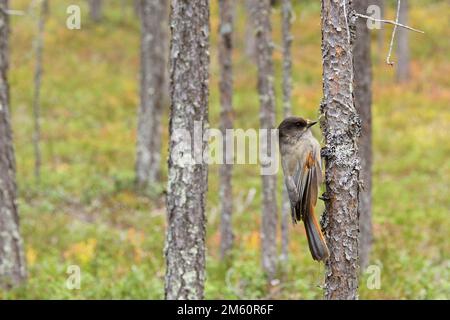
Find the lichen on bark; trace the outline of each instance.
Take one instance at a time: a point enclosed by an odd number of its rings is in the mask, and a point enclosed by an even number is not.
[[[18,210],[16,200],[17,194],[16,187],[15,174],[16,170],[9,111],[9,93],[8,82],[9,50],[8,46],[9,30],[9,20],[7,14],[8,0],[0,0],[0,288],[8,289],[18,285],[24,281],[26,277],[26,269],[22,239],[19,232],[19,223]]]
[[[170,90],[171,100],[170,121],[169,164],[167,199],[167,218],[168,222],[165,251],[166,262],[165,295],[166,299],[203,299],[204,295],[205,267],[205,249],[206,225],[205,208],[208,170],[206,163],[196,164],[192,162],[181,164],[175,150],[191,150],[191,144],[181,135],[176,133],[182,130],[194,138],[195,124],[200,124],[200,128],[204,133],[208,126],[209,37],[210,30],[209,23],[209,0],[203,0],[188,1],[182,0],[171,0],[171,9],[170,26],[172,32],[170,54]],[[202,139],[200,152],[207,148],[207,141]]]
[[[325,172],[326,189],[325,200],[325,210],[322,221],[326,239],[330,252],[330,257],[326,263],[325,294],[325,299],[358,299],[358,238],[359,234],[358,217],[359,172],[360,168],[357,140],[360,133],[360,121],[353,100],[353,57],[352,42],[355,20],[351,14],[351,1],[322,0],[322,47],[323,69],[323,99],[321,107],[321,126],[323,130],[325,145],[322,154],[326,161]]]

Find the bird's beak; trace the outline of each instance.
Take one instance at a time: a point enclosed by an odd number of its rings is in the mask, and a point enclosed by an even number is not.
[[[308,121],[307,126],[307,128],[309,128],[316,124],[318,122],[316,121]]]

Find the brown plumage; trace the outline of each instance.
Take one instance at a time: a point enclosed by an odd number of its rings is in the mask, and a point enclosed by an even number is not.
[[[303,219],[308,240],[309,247],[314,260],[321,261],[325,261],[329,256],[329,251],[317,220],[314,214],[314,209],[317,203],[318,193],[319,187],[322,182],[322,174],[320,152],[320,144],[314,137],[311,132],[310,127],[316,123],[299,117],[288,117],[279,125],[279,143],[283,170],[285,178],[285,182],[291,204],[291,211],[294,224]]]

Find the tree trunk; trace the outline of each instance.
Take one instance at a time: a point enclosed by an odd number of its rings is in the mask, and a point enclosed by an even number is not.
[[[141,5],[142,4],[140,4],[142,0],[133,0],[133,10],[136,16],[136,17],[140,17]]]
[[[397,72],[396,76],[398,82],[405,82],[409,80],[410,76],[410,65],[409,48],[409,31],[403,28],[398,28],[397,31]],[[406,25],[408,24],[408,0],[402,0],[400,6],[399,19],[399,23]]]
[[[252,16],[255,27],[256,45],[256,56],[258,71],[258,86],[260,105],[260,125],[261,129],[273,129],[275,124],[275,107],[274,78],[272,54],[271,22],[270,21],[271,8],[269,0],[253,0],[252,6]],[[270,282],[274,278],[276,273],[277,251],[276,239],[277,229],[277,212],[276,189],[276,175],[263,175],[262,180],[263,200],[261,233],[262,251],[262,266]],[[268,145],[271,146],[270,134],[267,135]]]
[[[257,59],[255,57],[256,53],[256,48],[255,31],[252,14],[252,5],[254,4],[255,0],[244,0],[245,4],[246,15],[245,32],[245,53],[247,57],[253,61]]]
[[[360,175],[363,181],[363,188],[359,194],[359,224],[360,228],[359,247],[359,261],[361,270],[365,269],[369,262],[369,257],[372,244],[372,220],[371,216],[372,178],[372,122],[371,115],[372,93],[372,69],[370,39],[370,33],[365,19],[358,19],[356,27],[356,38],[353,51],[354,55],[354,85],[355,107],[361,119],[361,135],[358,142],[359,153],[361,160],[361,171]],[[362,12],[369,4],[370,0],[355,0],[354,8],[358,12]]]
[[[292,80],[292,67],[291,48],[292,40],[291,29],[292,7],[291,0],[282,0],[282,26],[283,48],[283,115],[285,119],[291,115],[291,102]],[[282,203],[281,232],[281,261],[285,261],[288,259],[289,233],[289,225],[291,222],[291,216],[290,212],[291,210],[290,203],[285,184],[283,184]]]
[[[95,22],[100,22],[100,21],[102,18],[102,0],[89,0],[90,12],[91,19]]]
[[[33,108],[34,131],[33,136],[33,142],[35,161],[34,174],[35,172],[35,178],[38,183],[40,182],[41,160],[40,138],[41,134],[40,123],[40,99],[42,76],[44,36],[44,32],[46,17],[48,10],[48,4],[47,0],[44,0],[41,4],[38,23],[38,28],[35,43],[36,49],[36,61],[34,77],[34,85]]]
[[[359,169],[360,165],[357,142],[360,129],[360,121],[353,102],[353,54],[351,39],[354,28],[352,24],[353,19],[346,18],[345,12],[351,13],[351,1],[322,0],[322,45],[323,67],[323,99],[321,107],[323,132],[325,143],[323,155],[326,161],[325,171],[326,191],[325,195],[326,203],[322,222],[325,230],[325,236],[331,254],[326,264],[325,299],[357,299],[358,279],[358,213]],[[347,27],[346,19],[352,25],[351,30]]]
[[[147,189],[156,183],[160,180],[161,144],[161,116],[162,116],[166,84],[167,29],[168,5],[167,1],[155,0],[141,0],[141,80],[140,105],[138,117],[137,144],[136,167],[136,180],[139,188]]]
[[[13,146],[9,112],[9,92],[7,76],[8,71],[9,57],[8,37],[9,35],[9,21],[6,11],[8,8],[8,0],[0,0],[0,288],[8,289],[18,285],[26,279],[26,268],[22,241],[19,231],[19,220],[16,199],[15,164],[15,159]]]
[[[381,27],[377,32],[378,51],[377,58],[377,62],[383,61],[385,60],[383,56],[384,49],[385,35],[385,28],[383,24],[381,24]],[[380,19],[384,19],[385,11],[385,1],[383,0],[378,0],[377,3],[380,9],[380,13],[381,15]]]
[[[233,243],[232,218],[232,187],[231,183],[232,175],[232,154],[226,154],[226,146],[234,141],[227,141],[226,130],[233,128],[232,101],[233,90],[232,67],[233,34],[234,24],[234,0],[219,0],[220,13],[219,40],[219,63],[221,71],[220,86],[220,95],[221,111],[220,120],[221,130],[224,138],[223,155],[224,164],[220,168],[220,183],[221,215],[221,247],[220,251],[222,259],[226,257],[232,248]]]
[[[167,198],[168,224],[165,253],[166,261],[165,298],[170,299],[202,299],[204,295],[205,265],[205,245],[206,228],[205,209],[208,167],[201,158],[202,153],[207,147],[207,141],[199,135],[199,131],[204,132],[208,125],[209,37],[209,0],[186,1],[182,0],[172,0],[171,5],[172,9],[170,25],[172,30],[170,57],[171,99],[169,165]],[[194,151],[191,157],[191,139],[194,140]]]

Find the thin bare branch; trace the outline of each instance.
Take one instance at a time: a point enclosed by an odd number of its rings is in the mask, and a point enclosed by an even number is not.
[[[386,59],[386,63],[392,66],[394,65],[394,62],[390,61],[392,50],[393,45],[397,28],[397,24],[395,24],[394,27],[391,38],[388,55]],[[400,12],[401,0],[398,0],[397,5],[397,9],[396,18],[395,22],[398,23],[399,17]]]
[[[402,27],[415,32],[424,34],[425,32],[421,30],[413,28],[409,26],[398,23],[392,20],[378,19],[362,14],[358,13],[355,13],[356,16],[370,20],[383,23],[395,25],[399,27]]]
[[[394,28],[392,34],[390,43],[389,50],[386,60],[386,63],[392,66],[394,65],[394,62],[390,60],[391,58],[392,50],[396,32],[397,31],[397,27],[402,27],[412,31],[424,34],[425,32],[421,30],[416,29],[400,23],[398,22],[400,13],[401,0],[398,0],[397,4],[397,8],[396,17],[395,21],[391,20],[379,19],[373,18],[373,17],[358,13],[354,13],[356,16],[370,20],[385,23],[394,25]],[[345,5],[345,0],[344,3]]]

